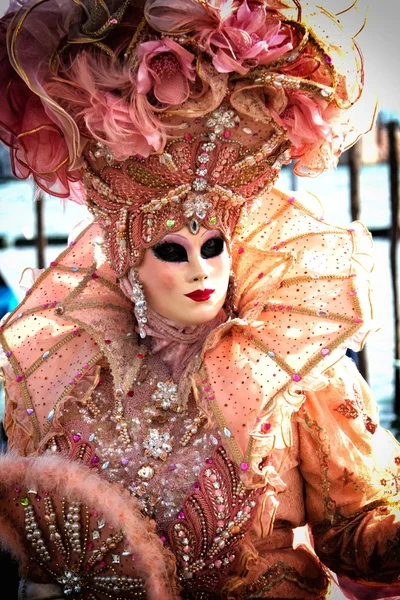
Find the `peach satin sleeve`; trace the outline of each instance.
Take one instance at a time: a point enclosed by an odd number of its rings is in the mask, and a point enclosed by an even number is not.
[[[345,357],[328,375],[330,383],[323,391],[306,392],[306,400],[298,414],[300,437],[300,468],[305,481],[306,519],[312,525],[316,552],[324,563],[337,573],[358,581],[396,584],[400,587],[398,577],[400,570],[400,495],[399,491],[400,457],[400,446],[389,432],[378,425],[376,405],[366,384],[351,361]]]

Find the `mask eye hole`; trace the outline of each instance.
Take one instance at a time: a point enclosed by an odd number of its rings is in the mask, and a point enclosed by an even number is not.
[[[201,250],[201,256],[206,259],[213,258],[220,255],[224,249],[224,241],[222,237],[214,237],[209,239],[202,245]]]
[[[153,254],[159,259],[166,262],[188,262],[188,256],[185,248],[180,244],[173,242],[164,242],[159,244],[152,248]]]

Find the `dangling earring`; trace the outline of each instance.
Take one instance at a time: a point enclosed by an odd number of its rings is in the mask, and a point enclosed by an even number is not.
[[[235,273],[231,269],[230,273],[226,301],[226,306],[230,314],[229,314],[233,319],[236,315],[237,309],[236,303],[237,293],[237,282]]]
[[[139,329],[139,334],[142,339],[146,337],[145,325],[147,322],[147,304],[144,293],[142,284],[139,280],[135,271],[132,271],[131,279],[132,289],[132,295],[131,297],[134,304],[134,313],[137,320],[138,325]]]

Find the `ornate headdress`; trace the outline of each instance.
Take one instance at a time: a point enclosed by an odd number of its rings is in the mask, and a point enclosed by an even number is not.
[[[141,261],[144,250],[158,241],[166,232],[179,230],[186,223],[194,234],[203,226],[222,230],[227,239],[240,230],[247,213],[257,206],[258,196],[275,181],[282,164],[296,158],[296,173],[315,174],[336,163],[350,129],[346,112],[359,97],[362,89],[362,62],[355,40],[345,36],[336,14],[300,3],[275,0],[175,0],[170,4],[157,0],[148,0],[143,10],[131,0],[44,0],[37,2],[18,0],[0,23],[0,57],[2,84],[8,93],[0,99],[0,137],[10,146],[14,173],[23,178],[32,173],[39,187],[63,198],[73,193],[92,210],[104,231],[107,258],[119,276]],[[76,182],[82,182],[85,190],[77,188]]]

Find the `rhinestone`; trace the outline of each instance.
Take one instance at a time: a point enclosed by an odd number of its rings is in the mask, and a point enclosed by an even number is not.
[[[120,564],[120,555],[116,554],[112,554],[112,563],[115,564]]]
[[[166,224],[168,228],[172,228],[175,224],[175,220],[173,219],[168,219],[166,222]]]
[[[232,437],[231,436],[231,433],[229,429],[225,427],[224,427],[223,431],[225,436],[228,438]]]
[[[196,191],[203,191],[207,189],[208,185],[208,183],[206,179],[201,178],[197,178],[196,180],[195,178],[192,184],[192,188]]]
[[[100,537],[100,532],[96,529],[92,531],[92,539],[95,540],[99,539]]]
[[[153,467],[149,465],[144,465],[139,469],[138,474],[139,478],[145,481],[151,480],[155,473],[155,472]]]
[[[199,223],[196,219],[192,219],[189,225],[189,230],[190,228],[191,233],[195,235],[199,233],[200,228],[200,224]]]
[[[212,225],[216,225],[217,223],[217,218],[218,217],[214,216],[209,219],[209,223]]]

